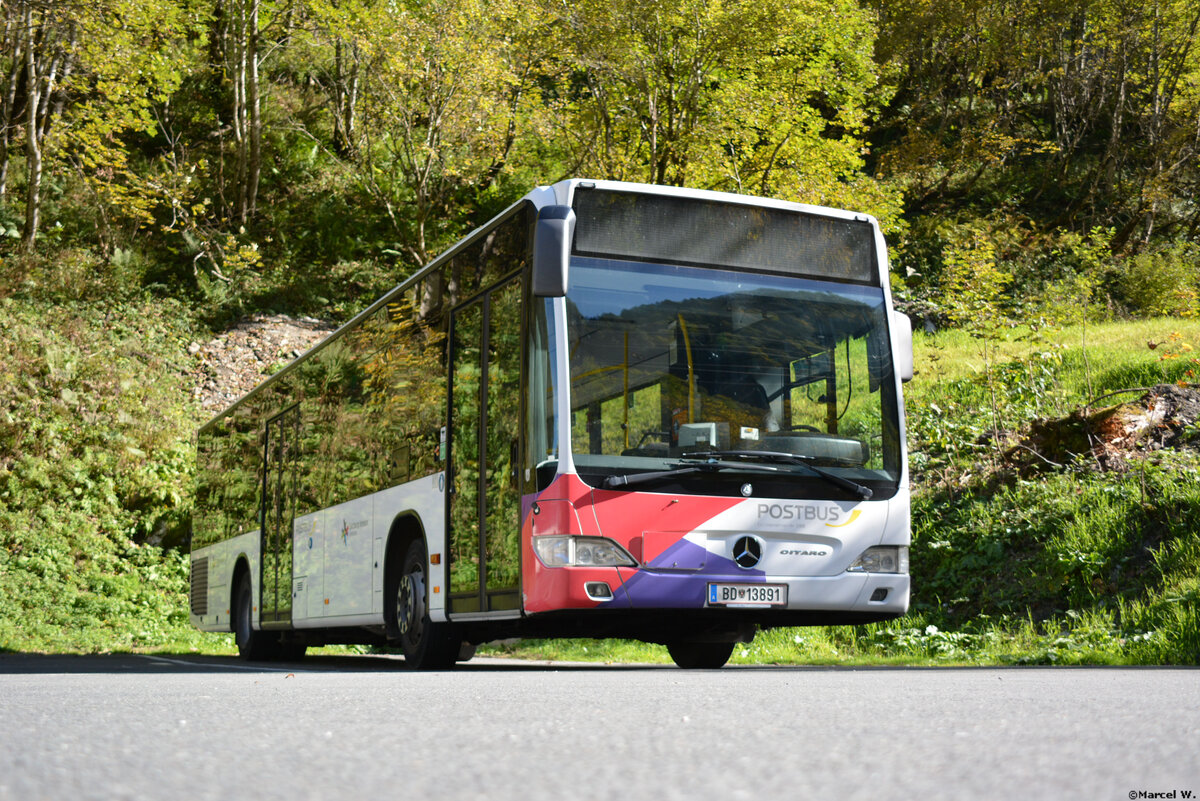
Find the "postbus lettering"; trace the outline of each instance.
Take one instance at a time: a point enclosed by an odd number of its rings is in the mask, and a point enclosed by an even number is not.
[[[837,507],[803,505],[793,504],[777,504],[759,503],[757,507],[757,514],[760,519],[765,518],[778,521],[806,521],[835,522],[841,519],[841,509]]]

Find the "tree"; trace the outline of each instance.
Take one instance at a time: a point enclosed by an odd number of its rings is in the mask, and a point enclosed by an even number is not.
[[[24,20],[15,5],[0,6],[3,17],[0,21],[0,95],[0,198],[6,196],[10,163],[9,148],[14,132],[19,125],[20,110],[18,100],[25,60],[24,50],[26,37],[23,31]]]
[[[21,0],[5,9],[5,40],[11,47],[3,95],[4,131],[0,186],[5,184],[15,133],[24,139],[25,174],[23,248],[32,250],[41,225],[43,175],[48,164],[73,166],[93,192],[101,210],[114,207],[145,222],[148,202],[128,166],[123,136],[132,131],[145,132],[154,128],[149,106],[170,94],[178,84],[180,67],[166,55],[176,36],[182,35],[183,15],[181,5],[165,0],[150,8],[136,0],[59,0],[52,2]]]
[[[898,92],[872,132],[878,169],[905,185],[910,215],[944,216],[964,213],[994,217],[998,227],[1026,226],[1032,234],[1065,228],[1083,233],[1096,227],[1115,228],[1114,247],[1135,250],[1156,239],[1197,233],[1200,213],[1194,202],[1200,141],[1197,88],[1200,66],[1196,43],[1200,6],[1180,0],[1109,0],[1034,2],[1027,0],[875,0],[881,23],[878,56],[897,74]]]
[[[370,32],[370,21],[379,13],[373,0],[309,0],[304,11],[308,24],[301,37],[307,56],[313,61],[315,81],[326,96],[332,124],[332,149],[342,158],[353,159],[359,151],[358,110],[366,64],[359,43]]]
[[[78,25],[71,8],[65,3],[40,3],[35,0],[22,0],[14,6],[17,13],[14,41],[24,75],[23,120],[26,167],[25,218],[21,241],[24,249],[32,251],[40,223],[44,144],[55,118],[63,109],[61,83],[69,78],[75,60],[78,37]],[[15,113],[18,82],[13,80],[14,103],[7,109]],[[12,122],[19,118],[13,113]]]
[[[568,68],[574,67],[561,132],[570,141],[578,168],[607,177],[755,192],[816,202],[845,202],[847,186],[859,186],[858,208],[864,186],[861,133],[868,113],[884,97],[872,61],[873,30],[870,18],[852,2],[716,0],[586,0],[568,5],[546,0],[547,10],[557,13]],[[887,193],[876,190],[872,201],[885,216],[889,215]]]
[[[264,38],[260,20],[263,13],[263,0],[216,0],[216,12],[214,16],[214,43],[231,96],[228,110],[236,156],[236,198],[231,215],[244,227],[255,215],[262,162],[262,106],[260,73],[263,57],[260,46]]]
[[[363,59],[357,130],[361,139],[361,172],[365,188],[383,205],[405,249],[417,265],[426,263],[437,249],[456,234],[462,218],[452,206],[454,199],[485,189],[498,178],[529,116],[536,114],[535,70],[530,66],[540,58],[538,48],[528,49],[537,20],[532,8],[513,0],[437,0],[394,4],[382,12],[359,20],[345,35]]]

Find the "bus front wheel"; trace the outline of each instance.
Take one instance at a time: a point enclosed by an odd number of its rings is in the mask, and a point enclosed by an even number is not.
[[[676,642],[668,644],[668,652],[678,667],[686,669],[717,669],[723,667],[731,656],[734,645],[732,642]]]
[[[402,563],[402,568],[391,580],[387,594],[389,634],[399,641],[407,666],[416,669],[441,669],[453,666],[461,645],[450,624],[432,622],[428,608],[428,564],[424,545],[418,540],[409,546]]]

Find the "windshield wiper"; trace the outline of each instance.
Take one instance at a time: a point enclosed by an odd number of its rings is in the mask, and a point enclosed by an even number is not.
[[[863,500],[869,500],[874,494],[870,488],[846,478],[827,471],[813,464],[815,457],[775,451],[740,450],[723,450],[681,454],[680,459],[705,459],[712,462],[718,459],[744,459],[772,461],[801,466],[831,483],[856,495]]]
[[[732,469],[741,470],[749,470],[761,472],[778,472],[777,468],[764,465],[742,464],[732,464],[720,461],[713,455],[700,464],[674,468],[670,470],[639,473],[628,475],[611,475],[606,477],[603,482],[603,486],[608,489],[613,489],[683,475],[701,472],[713,472]],[[696,459],[703,454],[687,454],[679,458]]]

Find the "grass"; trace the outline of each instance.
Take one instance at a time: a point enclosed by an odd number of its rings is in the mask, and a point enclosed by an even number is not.
[[[1163,657],[1161,643],[1168,636],[1154,629],[1124,633],[1112,628],[1110,619],[1076,615],[1038,622],[1028,619],[981,619],[974,624],[947,631],[934,624],[921,625],[922,615],[911,615],[893,623],[850,627],[783,628],[758,633],[753,642],[736,646],[728,664],[757,665],[867,666],[1106,665],[1172,664],[1181,662]],[[575,661],[614,664],[671,664],[665,647],[622,640],[528,640],[480,648],[481,655],[548,661]]]
[[[1192,345],[1200,346],[1200,322],[1160,319],[1038,331],[1013,328],[986,342],[952,330],[915,337],[916,379],[905,387],[914,482],[911,614],[900,620],[875,625],[771,630],[734,649],[733,664],[962,665],[995,664],[1200,664],[1200,461],[1192,448],[1133,461],[1126,472],[1099,472],[1083,461],[1035,475],[1020,475],[1003,465],[999,447],[1035,418],[1058,417],[1114,390],[1195,379]],[[186,616],[187,558],[173,547],[190,514],[192,434],[200,416],[186,390],[187,346],[198,330],[179,304],[134,300],[99,309],[84,303],[55,305],[0,299],[7,334],[0,347],[0,603],[0,651],[233,653],[232,638],[193,631]],[[671,660],[661,646],[616,640],[527,640],[486,645],[481,654],[578,661],[667,663]],[[1132,393],[1101,400],[1107,405],[1137,398]]]
[[[1200,664],[1200,460],[1194,451],[1157,454],[1124,473],[1098,472],[1085,463],[1023,479],[1002,467],[995,431],[1019,431],[1034,418],[1063,416],[1107,392],[1179,381],[1195,382],[1192,345],[1200,346],[1200,321],[1171,319],[1095,324],[1041,332],[1015,328],[986,343],[958,330],[914,337],[916,377],[905,389],[914,484],[911,612],[901,620],[865,626],[783,629],[761,632],[751,644],[735,647],[731,664]],[[539,659],[652,662],[670,661],[664,647],[619,641],[547,640],[504,644],[483,652]],[[1101,400],[1107,406],[1136,399],[1135,392]]]
[[[194,330],[182,304],[148,299],[98,305],[83,302],[52,304],[3,298],[0,307],[6,331],[0,347],[0,555],[0,649],[93,652],[155,647],[172,641],[182,647],[202,647],[202,638],[188,626],[185,604],[188,575],[188,558],[177,549],[188,524],[193,463],[191,437],[199,417],[180,375],[187,366],[186,348]]]
[[[1062,355],[1065,362],[1059,376],[1064,386],[1082,396],[1091,380],[1099,392],[1105,381],[1120,377],[1125,369],[1132,375],[1151,377],[1161,369],[1161,343],[1169,343],[1172,334],[1179,334],[1178,344],[1200,348],[1200,319],[1155,318],[1146,320],[1119,321],[1033,330],[1024,326],[1007,329],[997,338],[987,342],[990,361],[994,364],[1040,357],[1057,353]],[[906,396],[920,395],[924,389],[963,379],[977,379],[983,375],[986,365],[983,353],[983,342],[964,330],[948,329],[932,334],[917,331],[914,336],[915,379],[906,388]],[[1150,341],[1159,347],[1148,348]]]

